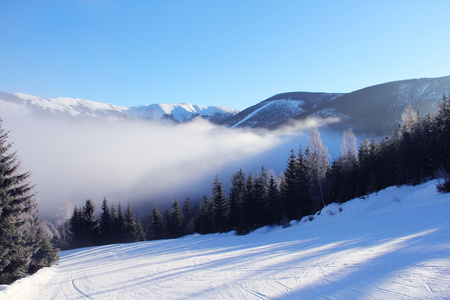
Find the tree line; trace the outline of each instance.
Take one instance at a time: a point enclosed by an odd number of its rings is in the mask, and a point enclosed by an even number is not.
[[[181,204],[175,199],[171,207],[162,214],[156,205],[152,209],[145,227],[135,216],[130,206],[123,212],[121,205],[110,205],[104,198],[99,217],[96,217],[94,203],[88,199],[83,207],[75,207],[68,221],[60,225],[58,229],[49,222],[39,220],[35,196],[32,192],[33,187],[29,182],[29,173],[21,173],[16,155],[8,141],[8,133],[3,130],[0,122],[0,284],[7,284],[56,262],[58,258],[56,244],[65,249],[103,244],[120,243],[178,237],[196,232],[202,234],[235,230],[236,234],[246,234],[262,226],[269,225],[287,226],[291,220],[299,220],[306,216],[313,218],[313,214],[331,202],[343,202],[372,193],[393,185],[413,185],[435,178],[443,178],[437,189],[443,192],[450,192],[450,105],[448,97],[444,96],[436,115],[423,118],[409,104],[402,116],[402,124],[392,134],[381,139],[363,140],[357,148],[356,137],[350,128],[344,132],[340,156],[329,162],[328,150],[323,144],[317,129],[311,131],[306,149],[291,150],[285,171],[277,178],[262,167],[259,172],[245,174],[241,169],[232,176],[228,197],[217,175],[212,184],[211,197],[204,196],[200,203],[195,207],[189,197]]]
[[[381,139],[363,140],[358,147],[355,134],[350,128],[344,132],[340,156],[329,161],[328,149],[323,145],[318,129],[311,130],[306,149],[291,150],[285,171],[277,178],[272,172],[267,172],[262,166],[259,172],[245,174],[241,169],[231,177],[231,188],[227,194],[218,176],[214,178],[210,197],[205,196],[196,207],[188,197],[182,204],[175,199],[170,208],[162,213],[156,205],[152,209],[145,228],[135,220],[129,206],[124,217],[120,217],[122,209],[107,208],[106,199],[103,203],[100,220],[94,221],[92,203],[82,209],[76,208],[70,222],[72,235],[80,244],[87,243],[88,239],[103,243],[174,238],[196,232],[201,234],[234,231],[238,234],[246,234],[264,225],[276,225],[287,226],[291,220],[299,220],[306,216],[313,219],[313,214],[328,204],[334,202],[341,203],[357,197],[362,197],[390,186],[407,184],[414,185],[433,178],[443,177],[444,181],[439,187],[442,191],[449,187],[450,156],[447,154],[450,147],[450,106],[448,98],[444,96],[436,115],[421,119],[418,112],[409,104],[402,115],[402,123],[392,134]],[[78,227],[76,220],[83,220],[89,224]],[[90,234],[76,232],[83,229]],[[109,218],[116,220],[110,223]]]

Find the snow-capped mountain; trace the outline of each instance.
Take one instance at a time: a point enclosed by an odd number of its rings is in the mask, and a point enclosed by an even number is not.
[[[46,117],[54,117],[65,118],[69,117],[90,119],[95,118],[99,118],[113,120],[120,120],[130,118],[122,112],[126,107],[117,106],[115,105],[96,102],[88,100],[61,97],[59,98],[49,99],[20,93],[10,94],[0,92],[0,114],[11,110],[22,111],[35,115]]]
[[[390,82],[369,87],[346,94],[332,93],[317,93],[297,92],[278,94],[242,111],[224,122],[229,127],[254,127],[277,128],[292,120],[303,120],[309,117],[336,118],[341,121],[329,126],[340,130],[352,127],[355,131],[369,134],[382,135],[391,133],[401,121],[401,114],[410,102],[416,110],[418,109],[422,117],[435,113],[444,94],[449,96],[450,88],[450,76],[436,78],[425,78]]]
[[[155,104],[132,107],[123,111],[123,112],[129,116],[137,119],[157,121],[166,120],[172,120],[178,123],[183,123],[189,121],[198,116],[216,123],[220,123],[229,118],[237,114],[239,111],[231,108],[212,106],[205,106],[183,103],[178,104]]]
[[[390,134],[401,122],[401,114],[409,103],[419,111],[421,118],[436,112],[444,94],[448,96],[450,91],[450,76],[437,78],[428,78],[405,80],[386,83],[373,86],[358,90],[341,96],[329,103],[319,105],[308,114],[301,114],[295,117],[297,119],[302,119],[310,115],[324,117],[332,115],[340,118],[342,122],[331,125],[336,128],[343,129],[351,127],[356,131],[380,135]]]
[[[250,127],[254,128],[259,127],[264,127],[266,128],[287,121],[287,120],[303,113],[306,114],[319,105],[325,103],[329,103],[343,94],[335,93],[319,93],[297,92],[292,92],[290,93],[286,93],[278,94],[244,110],[235,116],[225,121],[225,124],[232,128],[239,127]]]
[[[159,121],[164,120],[171,120],[177,123],[184,123],[198,116],[216,123],[220,123],[239,112],[234,109],[224,107],[208,106],[203,106],[191,104],[155,104],[132,107],[126,107],[103,103],[87,100],[61,97],[59,98],[49,99],[20,93],[10,94],[0,92],[0,113],[7,113],[12,110],[21,111],[35,115],[47,117],[87,119],[93,119],[120,120],[133,119]]]

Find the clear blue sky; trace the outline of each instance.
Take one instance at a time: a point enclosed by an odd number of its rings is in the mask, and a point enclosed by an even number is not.
[[[138,0],[109,1],[105,0],[63,0],[43,1],[0,0],[0,92],[21,92],[49,98],[61,96],[87,99],[127,106],[155,103],[185,102],[206,105],[217,105],[243,109],[277,93],[293,91],[330,92],[348,92],[372,85],[389,81],[422,77],[434,77],[450,75],[450,1],[395,1],[335,1],[203,0],[180,1]]]

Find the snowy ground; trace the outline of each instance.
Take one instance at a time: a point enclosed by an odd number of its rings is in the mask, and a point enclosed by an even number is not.
[[[37,274],[21,280],[0,292],[0,299],[220,299],[316,299],[450,299],[450,195],[438,195],[435,188],[436,180],[416,187],[389,188],[365,199],[357,199],[342,205],[342,213],[336,204],[329,205],[313,221],[294,225],[286,229],[265,227],[247,236],[236,236],[232,234],[193,235],[178,239],[115,245],[80,249],[61,252],[61,260],[58,266],[41,270]]]

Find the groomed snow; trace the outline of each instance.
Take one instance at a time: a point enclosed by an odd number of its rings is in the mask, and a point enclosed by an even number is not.
[[[436,180],[417,186],[392,187],[364,199],[356,199],[342,205],[332,204],[324,208],[312,221],[296,223],[286,229],[266,227],[260,229],[247,236],[236,236],[232,234],[192,235],[178,239],[102,246],[60,252],[61,260],[58,266],[41,270],[35,275],[18,281],[0,293],[0,299],[243,299],[450,299],[450,195],[441,195],[436,192]]]

